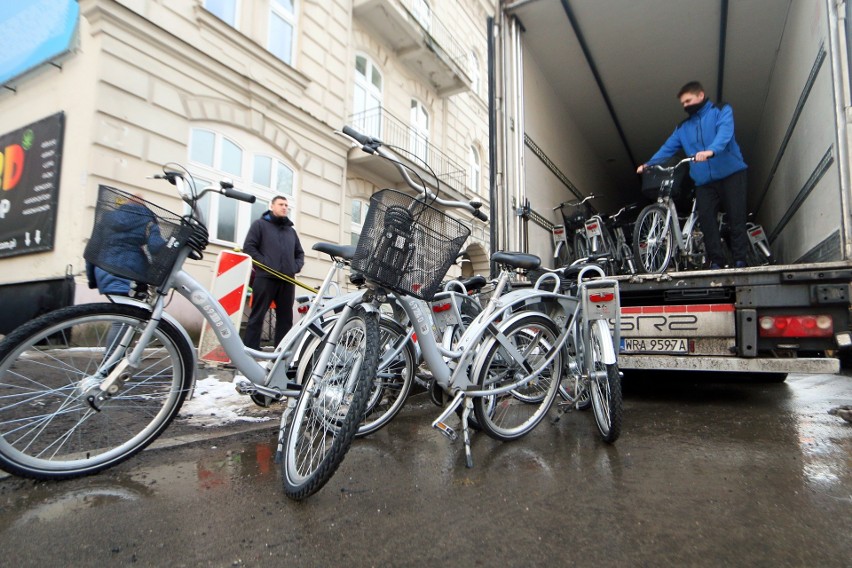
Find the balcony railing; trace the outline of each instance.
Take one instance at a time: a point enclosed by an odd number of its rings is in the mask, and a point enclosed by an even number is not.
[[[426,2],[419,0],[354,0],[353,13],[365,26],[368,31],[387,45],[395,52],[402,62],[428,82],[440,96],[449,96],[470,89],[471,83],[467,51],[450,30],[431,10]]]
[[[381,106],[350,116],[349,123],[353,128],[367,135],[381,139],[386,144],[393,147],[396,152],[409,159],[418,166],[428,171],[422,164],[427,164],[441,184],[445,184],[460,194],[464,194],[466,183],[466,169],[429,142],[427,138],[401,121]]]
[[[423,4],[421,0],[400,0],[413,19],[418,22],[432,40],[433,44],[439,46],[454,63],[467,73],[468,67],[467,61],[468,57],[467,53],[442,21],[430,10],[423,14],[421,8]]]

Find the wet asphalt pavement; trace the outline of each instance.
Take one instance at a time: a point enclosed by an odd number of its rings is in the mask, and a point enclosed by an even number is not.
[[[278,466],[272,462],[275,432],[273,423],[235,434],[232,427],[202,434],[205,440],[148,451],[104,474],[77,480],[39,483],[13,478],[0,479],[0,563],[5,566],[504,566],[852,566],[852,425],[826,412],[832,407],[852,403],[852,376],[791,376],[785,384],[771,384],[685,374],[673,376],[626,375],[623,437],[612,447],[598,441],[591,413],[571,412],[555,423],[548,421],[521,442],[499,443],[479,434],[473,439],[474,469],[465,469],[462,443],[451,444],[428,425],[439,414],[423,394],[414,396],[400,416],[380,433],[356,442],[336,476],[317,494],[303,503],[290,502],[282,493]]]

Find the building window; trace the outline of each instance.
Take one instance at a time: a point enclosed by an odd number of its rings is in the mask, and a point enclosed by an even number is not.
[[[355,55],[355,73],[353,95],[353,128],[367,135],[378,138],[382,138],[381,117],[381,111],[383,96],[383,80],[381,72],[369,58],[363,55]]]
[[[471,51],[469,55],[469,72],[471,80],[471,88],[474,94],[479,95],[481,87],[481,77],[479,60],[475,52]]]
[[[469,168],[468,185],[473,192],[480,193],[481,165],[479,153],[475,146],[470,146],[469,151]]]
[[[215,194],[208,194],[200,201],[200,208],[206,219],[211,241],[228,245],[242,245],[251,222],[259,218],[267,209],[272,198],[277,195],[287,196],[291,209],[289,215],[292,220],[295,209],[294,197],[294,171],[281,159],[269,153],[265,143],[252,139],[239,141],[220,132],[194,127],[191,131],[189,152],[190,168],[198,190],[224,179],[232,180],[235,188],[257,196],[253,205]]]
[[[428,113],[424,105],[415,99],[411,99],[410,112],[410,150],[415,156],[428,163],[429,120]]]
[[[357,199],[352,199],[352,206],[351,237],[351,244],[357,246],[358,242],[368,210],[368,202]]]
[[[269,31],[268,50],[287,64],[292,64],[293,47],[295,23],[295,8],[293,0],[270,0]]]
[[[210,12],[222,20],[229,25],[235,28],[238,26],[237,16],[238,12],[238,4],[239,0],[204,0],[204,7]]]
[[[417,21],[427,32],[431,31],[431,9],[427,0],[413,0],[410,5],[412,14]]]

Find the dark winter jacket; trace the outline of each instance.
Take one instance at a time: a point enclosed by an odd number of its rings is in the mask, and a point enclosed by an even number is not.
[[[691,162],[690,167],[690,175],[698,186],[706,185],[712,182],[721,180],[748,167],[744,160],[734,135],[733,111],[729,105],[714,105],[708,100],[699,111],[679,124],[673,133],[658,151],[647,163],[647,165],[661,164],[682,150],[689,156],[694,156],[698,151],[712,150],[714,155],[711,159],[703,162]]]
[[[112,272],[116,272],[135,280],[143,280],[150,264],[150,260],[162,249],[165,243],[155,216],[152,211],[140,203],[128,202],[102,217],[97,228],[98,234],[102,246],[97,257],[96,267],[87,262],[87,272],[90,288],[94,282],[102,294],[127,294],[130,288],[128,278],[115,276]]]
[[[292,276],[301,271],[304,264],[304,251],[292,222],[288,217],[276,217],[268,210],[261,218],[253,222],[249,229],[243,247],[243,251],[251,256],[256,261],[288,276]],[[276,278],[271,274],[259,268],[255,272],[255,277]]]

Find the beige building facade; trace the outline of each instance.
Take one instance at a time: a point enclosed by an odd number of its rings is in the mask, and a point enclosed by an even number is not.
[[[217,197],[204,201],[212,241],[202,260],[188,263],[187,268],[202,284],[210,283],[217,251],[239,247],[252,220],[260,216],[273,195],[285,194],[307,255],[300,281],[317,285],[328,269],[328,261],[310,248],[317,242],[355,242],[372,192],[383,187],[402,187],[401,181],[335,131],[348,124],[398,147],[431,185],[450,198],[480,200],[488,213],[489,163],[487,68],[487,19],[495,14],[495,1],[475,0],[80,0],[76,36],[69,53],[9,81],[0,97],[0,133],[8,133],[60,112],[64,118],[61,164],[57,178],[55,239],[52,250],[0,258],[0,303],[12,302],[21,285],[70,276],[76,281],[75,303],[97,300],[98,294],[87,287],[82,254],[91,231],[99,184],[133,192],[177,214],[185,211],[171,184],[149,178],[170,163],[185,166],[199,185],[230,178],[238,189],[258,196],[254,206]],[[460,214],[473,229],[467,252],[470,261],[455,271],[488,274],[489,230],[487,224]],[[168,309],[192,329],[200,328],[200,317],[178,297]],[[418,166],[422,157],[435,172]]]

